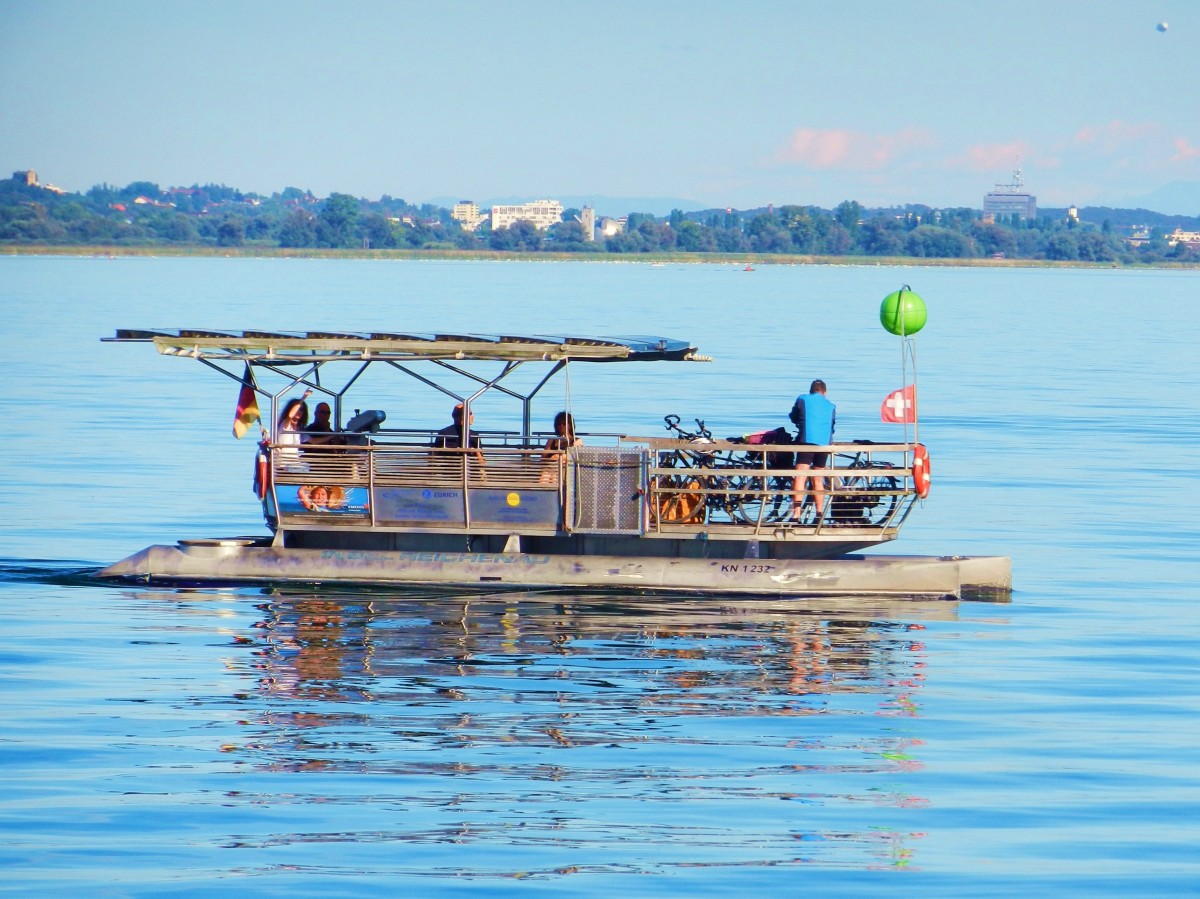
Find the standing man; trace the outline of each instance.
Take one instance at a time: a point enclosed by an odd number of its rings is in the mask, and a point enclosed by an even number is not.
[[[798,430],[795,442],[800,445],[819,446],[831,444],[835,427],[836,409],[834,404],[826,398],[826,383],[818,379],[811,383],[809,393],[798,397],[789,415]],[[826,468],[829,457],[828,452],[810,451],[797,451],[795,468],[797,473],[793,483],[793,503],[791,517],[794,522],[801,518],[803,503],[813,480],[804,473],[813,468]],[[816,490],[812,492],[818,522],[823,514],[825,503],[825,492],[828,488],[828,478],[821,478]]]

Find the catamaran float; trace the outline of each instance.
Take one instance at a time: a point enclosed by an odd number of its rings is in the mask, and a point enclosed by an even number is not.
[[[666,437],[587,432],[577,441],[534,429],[533,405],[551,380],[577,365],[711,362],[686,341],[655,337],[230,331],[186,330],[119,330],[107,341],[149,343],[162,355],[195,360],[241,383],[244,406],[269,405],[272,424],[289,395],[304,390],[332,407],[333,437],[299,443],[273,426],[260,443],[255,486],[269,533],[260,537],[183,539],[174,545],[153,545],[101,571],[100,577],[174,583],[328,583],[464,589],[818,596],[872,595],[955,597],[1010,589],[1010,560],[999,557],[926,557],[861,554],[861,550],[893,541],[928,486],[927,457],[917,443],[832,443],[827,468],[810,470],[813,489],[824,493],[823,508],[793,503],[793,446],[785,430],[729,440],[713,438],[701,422],[691,431],[668,415]],[[435,390],[458,404],[465,432],[448,441],[443,430],[387,427],[386,409],[352,413],[350,404],[369,373],[386,373]],[[518,404],[510,429],[472,431],[472,408],[485,394]]]

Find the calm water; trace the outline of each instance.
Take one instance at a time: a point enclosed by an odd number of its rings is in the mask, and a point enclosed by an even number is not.
[[[785,895],[1200,895],[1200,575],[1197,273],[893,268],[692,266],[156,259],[0,259],[6,437],[0,444],[0,777],[0,885],[17,894],[200,895],[228,889],[248,895],[724,894],[763,888]],[[158,357],[148,346],[101,343],[117,326],[660,334],[694,339],[713,365],[573,368],[570,401],[584,428],[656,435],[665,413],[704,418],[722,437],[781,424],[796,393],[821,376],[838,406],[839,438],[895,438],[896,427],[878,422],[879,402],[901,382],[899,343],[877,324],[879,300],[904,283],[926,298],[931,322],[917,339],[923,439],[932,449],[934,488],[894,551],[1011,555],[1016,587],[1011,604],[764,601],[238,590],[97,586],[86,575],[154,541],[264,532],[249,487],[252,447],[229,436],[237,386],[191,361]],[[381,383],[376,403],[393,423],[443,424],[445,400]],[[536,411],[547,420],[567,401],[560,394]]]

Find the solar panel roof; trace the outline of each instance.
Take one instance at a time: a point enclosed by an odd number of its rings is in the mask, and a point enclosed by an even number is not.
[[[117,329],[110,342],[152,342],[160,353],[198,358],[262,360],[409,359],[577,360],[582,361],[681,361],[702,359],[688,341],[656,336],[603,336],[447,334],[392,332],[222,330],[186,329]]]

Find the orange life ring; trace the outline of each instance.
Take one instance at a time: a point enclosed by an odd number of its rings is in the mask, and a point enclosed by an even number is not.
[[[265,499],[269,490],[270,483],[269,460],[266,449],[260,447],[256,455],[253,485],[254,492],[260,501]]]
[[[931,486],[931,468],[929,456],[926,447],[921,444],[916,444],[913,452],[912,475],[917,495],[923,499],[927,497]]]

